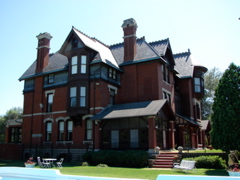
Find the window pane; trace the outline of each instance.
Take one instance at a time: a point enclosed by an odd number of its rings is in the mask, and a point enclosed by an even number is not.
[[[64,131],[64,122],[62,121],[60,122],[59,123],[59,131]]]
[[[76,97],[76,87],[71,87],[70,90],[70,97]]]
[[[85,55],[82,55],[81,58],[81,73],[86,73],[86,64],[87,60],[86,62],[87,59]]]
[[[80,96],[86,96],[86,87],[81,87],[80,90]]]
[[[52,124],[53,123],[49,122],[47,124],[47,130],[48,132],[52,131]]]
[[[72,57],[72,63],[71,61],[72,69],[72,74],[76,74],[77,72],[77,56],[73,56],[75,57]]]
[[[86,105],[86,87],[80,87],[80,107],[85,107]]]
[[[200,78],[194,78],[195,92],[201,92],[201,87]]]
[[[138,130],[136,129],[132,129],[134,130],[130,130],[130,144],[131,148],[138,148],[138,144],[139,140],[138,135]]]
[[[68,121],[68,131],[72,131],[73,127],[73,122],[72,121]]]
[[[73,56],[72,59],[72,64],[70,65],[77,65],[77,56]]]
[[[118,130],[114,130],[112,131],[111,132],[111,142],[112,148],[119,148],[119,131]]]

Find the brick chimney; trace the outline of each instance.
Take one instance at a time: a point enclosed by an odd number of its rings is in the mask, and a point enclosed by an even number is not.
[[[136,37],[137,25],[136,21],[132,18],[129,19],[125,20],[124,21],[122,26],[124,33],[124,62],[130,61],[135,59],[134,58],[137,52],[136,47]]]
[[[41,33],[37,36],[36,36],[38,40],[37,55],[37,64],[36,68],[35,73],[41,73],[46,66],[48,65],[49,57],[50,41],[52,37],[50,34],[45,32],[46,33]]]

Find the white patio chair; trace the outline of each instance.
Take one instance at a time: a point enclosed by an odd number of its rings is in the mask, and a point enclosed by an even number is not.
[[[46,162],[42,162],[40,158],[41,157],[37,157],[38,165],[42,168],[50,168],[50,163]]]
[[[64,160],[64,158],[62,158],[58,161],[60,162],[56,162],[57,166],[60,168],[62,168],[62,164]]]
[[[196,169],[195,168],[195,165],[196,161],[192,161],[182,160],[180,164],[174,164],[173,168],[176,169],[185,170],[186,172],[192,170]]]

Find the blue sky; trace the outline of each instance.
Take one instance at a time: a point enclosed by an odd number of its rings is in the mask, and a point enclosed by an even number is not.
[[[90,36],[95,37],[106,44],[110,45],[122,42],[123,32],[121,26],[124,20],[130,18],[134,18],[138,23],[137,37],[145,36],[145,39],[149,42],[169,38],[173,53],[186,52],[189,48],[192,54],[198,61],[209,69],[216,67],[223,71],[233,62],[237,65],[240,65],[240,19],[240,0],[136,0],[0,0],[0,36],[1,40],[0,47],[0,79],[1,83],[0,94],[0,115],[4,115],[7,111],[13,107],[23,107],[23,82],[19,82],[18,79],[33,62],[36,58],[37,37],[38,33],[49,32],[53,37],[50,44],[52,53],[59,50],[73,26]]]

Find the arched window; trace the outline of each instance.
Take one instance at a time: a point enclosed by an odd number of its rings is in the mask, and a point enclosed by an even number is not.
[[[60,141],[64,141],[64,121],[59,121],[58,124],[58,140]]]
[[[47,123],[46,121],[46,141],[51,141],[52,139],[52,122],[48,121]]]
[[[67,141],[72,141],[72,137],[73,125],[73,121],[69,120],[67,122]]]
[[[88,119],[87,121],[86,119],[86,140],[92,140],[92,127],[93,129],[92,124],[92,120]]]

